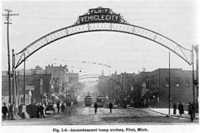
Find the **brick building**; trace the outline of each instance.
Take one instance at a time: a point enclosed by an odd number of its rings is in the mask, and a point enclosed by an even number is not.
[[[49,91],[50,85],[50,80],[51,76],[50,74],[40,73],[34,73],[32,70],[32,73],[28,72],[28,70],[25,76],[25,82],[26,86],[25,91],[25,100],[26,104],[28,104],[32,101],[33,102],[41,102],[42,98],[45,95],[47,95],[51,92]],[[17,103],[19,104],[24,103],[24,74],[23,76],[22,72],[19,71],[17,72],[16,81],[16,85]],[[5,74],[7,72],[3,72],[4,74],[2,74],[2,101],[4,102],[8,102],[8,78],[7,74]],[[11,90],[12,95],[13,94],[13,90]]]
[[[139,74],[135,77],[137,80],[137,82],[141,82],[141,84],[145,84],[145,87],[148,92],[150,92],[149,94],[150,100],[153,96],[156,98],[157,102],[158,103],[154,106],[161,107],[167,107],[168,105],[169,85],[169,70],[167,69],[158,69],[151,72],[143,72]],[[193,97],[192,92],[192,71],[185,70],[179,69],[171,69],[170,75],[171,97],[171,103],[177,103],[180,101],[187,104],[189,102],[191,102]],[[151,92],[155,92],[156,93],[151,93]]]

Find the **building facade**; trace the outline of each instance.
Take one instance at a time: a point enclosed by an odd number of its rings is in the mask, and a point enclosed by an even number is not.
[[[24,90],[24,76],[19,70],[16,75],[16,87],[15,85],[16,91],[16,97],[15,102],[18,104],[24,104],[24,101],[26,105],[27,104],[29,104],[33,102],[41,102],[43,97],[47,95],[49,95],[50,91],[49,89],[50,87],[50,80],[51,76],[50,74],[40,73],[31,73],[27,72],[25,76],[25,93]],[[2,74],[2,101],[8,103],[9,92],[8,89],[8,78],[7,74]],[[13,90],[11,87],[11,93],[13,97]],[[25,95],[25,101],[24,99],[24,93]]]
[[[111,76],[107,77],[102,76],[99,78],[98,89],[101,95],[108,96],[112,99],[115,103],[116,104],[124,106],[128,105],[136,107],[156,107],[167,108],[169,104],[169,70],[168,68],[164,68],[162,69],[157,69],[153,71],[145,72],[141,72],[137,74],[131,73],[127,73],[115,74]],[[175,69],[171,68],[170,71],[170,95],[171,93],[170,100],[171,106],[172,108],[172,104],[181,102],[185,105],[189,104],[188,103],[193,101],[192,77],[192,71],[185,70],[179,69]]]
[[[171,104],[176,103],[183,102],[181,103],[188,104],[190,101],[191,103],[193,98],[192,81],[192,71],[185,70],[179,69],[170,69],[170,80],[169,77],[169,69],[158,69],[151,72],[143,72],[137,75],[136,78],[138,80],[142,83],[140,84],[145,84],[144,90],[145,88],[146,90],[146,94],[141,95],[144,96],[146,101],[153,101],[148,104],[151,104],[151,106],[162,107],[168,107],[169,99],[169,79],[170,81],[170,98]]]

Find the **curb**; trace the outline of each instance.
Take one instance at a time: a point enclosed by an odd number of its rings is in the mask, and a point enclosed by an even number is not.
[[[156,111],[151,108],[148,108],[153,112],[158,113],[162,115],[166,115],[164,116],[169,117],[168,114],[157,111]],[[188,117],[186,116],[180,116],[182,117],[175,115],[169,115],[175,118],[183,118],[190,119],[189,115]],[[199,118],[194,118],[197,119]]]

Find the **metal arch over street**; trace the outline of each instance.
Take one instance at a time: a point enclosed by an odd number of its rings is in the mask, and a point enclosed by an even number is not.
[[[117,32],[129,34],[141,37],[154,42],[168,49],[174,53],[191,66],[192,62],[191,56],[192,50],[185,48],[181,45],[173,40],[159,33],[143,27],[127,23],[119,14],[114,13],[111,9],[107,8],[94,8],[96,9],[90,9],[88,13],[84,15],[80,16],[76,23],[70,26],[65,27],[54,31],[47,34],[34,41],[22,50],[15,54],[17,59],[17,64],[16,62],[15,68],[16,68],[28,58],[36,52],[42,48],[56,41],[66,37],[83,33],[92,32],[99,32],[103,31],[110,32]],[[95,10],[98,9],[96,12],[92,10]],[[105,9],[109,10],[108,11],[104,11]]]

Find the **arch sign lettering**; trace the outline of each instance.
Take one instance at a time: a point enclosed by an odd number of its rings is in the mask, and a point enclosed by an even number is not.
[[[141,26],[133,25],[129,23],[118,13],[116,13],[109,8],[105,8],[99,7],[97,8],[89,9],[87,13],[80,15],[75,23],[69,26],[58,29],[47,34],[37,39],[28,45],[23,49],[15,54],[16,61],[17,61],[15,65],[15,69],[21,64],[28,58],[36,52],[42,48],[56,41],[66,37],[78,34],[89,32],[102,32],[100,31],[107,32],[117,32],[124,33],[137,36],[154,42],[168,49],[172,52],[178,56],[183,60],[191,66],[192,62],[191,56],[192,50],[186,48],[181,45],[175,41],[159,33]]]
[[[118,14],[114,13],[111,9],[107,8],[96,8],[92,9],[89,9],[88,13],[78,17],[80,18],[78,19],[76,24],[80,24],[93,23],[99,22],[103,23],[101,22],[114,23],[119,23],[126,22],[121,18],[120,14]],[[121,21],[122,20],[124,21]]]

